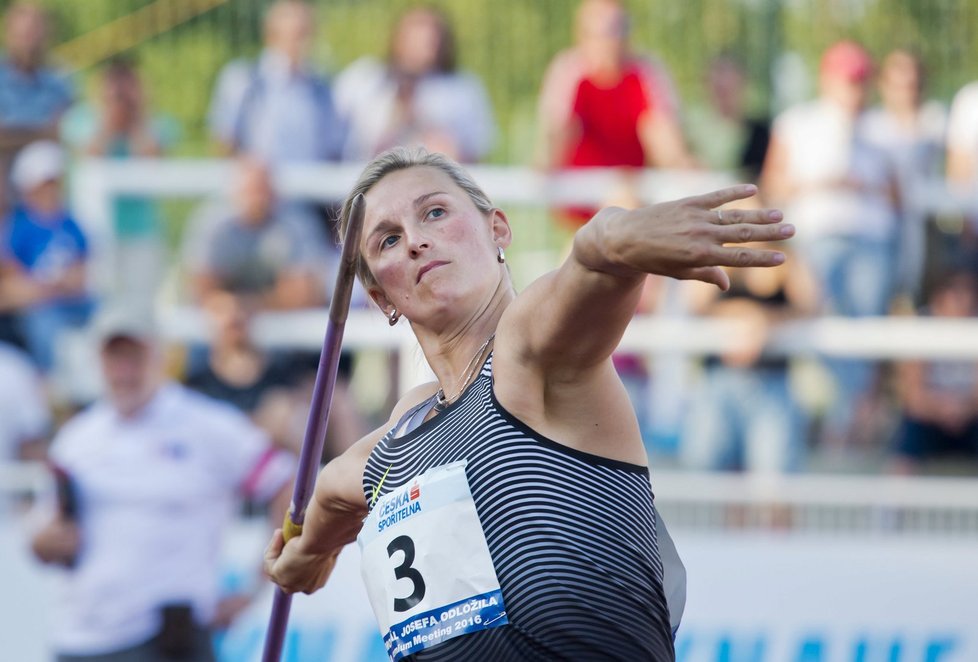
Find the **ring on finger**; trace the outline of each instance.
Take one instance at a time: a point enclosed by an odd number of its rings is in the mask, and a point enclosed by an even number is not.
[[[718,219],[718,222],[722,224],[723,222],[723,215],[722,210],[718,208],[719,209],[715,209],[716,214]]]

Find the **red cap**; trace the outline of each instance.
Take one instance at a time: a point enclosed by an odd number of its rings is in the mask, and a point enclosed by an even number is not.
[[[821,73],[840,77],[853,82],[861,82],[867,80],[873,72],[873,62],[868,52],[860,45],[851,41],[842,41],[833,45],[826,50],[821,59]]]

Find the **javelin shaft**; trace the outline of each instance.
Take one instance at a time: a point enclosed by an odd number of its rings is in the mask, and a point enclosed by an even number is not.
[[[306,508],[312,495],[321,460],[326,431],[337,374],[343,336],[351,299],[365,208],[365,203],[362,194],[354,198],[344,239],[340,265],[330,306],[329,318],[320,358],[304,437],[300,452],[297,474],[290,508],[283,525],[283,535],[286,541],[301,533]],[[263,654],[263,662],[278,662],[281,658],[292,597],[277,587],[275,594]]]

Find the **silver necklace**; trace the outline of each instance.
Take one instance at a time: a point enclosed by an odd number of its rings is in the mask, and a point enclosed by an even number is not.
[[[450,398],[446,397],[442,388],[439,388],[436,394],[436,402],[435,409],[441,411],[458,398],[472,379],[477,369],[481,366],[478,361],[494,338],[495,334],[493,332],[479,348],[470,361],[466,368],[463,379],[456,393]]]

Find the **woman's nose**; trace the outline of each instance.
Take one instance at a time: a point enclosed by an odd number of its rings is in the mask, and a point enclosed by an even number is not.
[[[416,257],[426,250],[430,248],[430,243],[426,238],[419,236],[414,236],[409,239],[409,249],[412,257]]]

